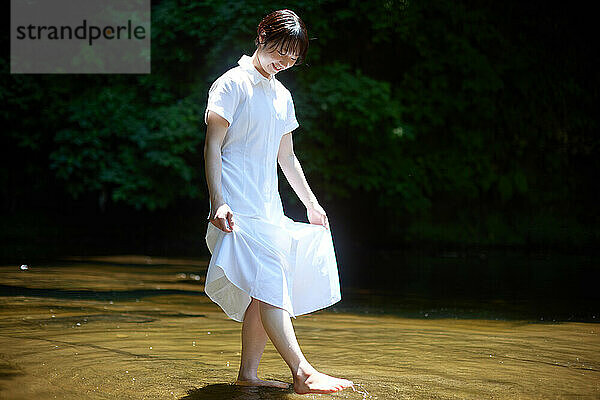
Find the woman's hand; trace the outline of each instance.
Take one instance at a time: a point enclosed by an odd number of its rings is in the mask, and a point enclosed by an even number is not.
[[[317,204],[307,207],[307,216],[310,223],[324,226],[325,228],[329,230],[329,224],[327,216],[323,208],[317,203]]]
[[[234,223],[233,217],[233,213],[228,204],[224,203],[222,205],[218,206],[215,212],[215,215],[209,219],[212,224],[223,231],[228,233],[233,231]]]

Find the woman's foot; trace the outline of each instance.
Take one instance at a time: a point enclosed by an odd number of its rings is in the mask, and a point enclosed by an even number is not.
[[[316,393],[330,393],[342,390],[349,387],[353,386],[353,382],[345,379],[336,378],[319,372],[312,368],[307,372],[299,368],[298,372],[294,378],[294,391],[299,394]]]
[[[236,385],[245,386],[261,386],[279,388],[287,389],[291,387],[289,384],[284,382],[269,380],[262,380],[258,378],[248,379],[242,379],[238,378],[238,379],[235,383]]]

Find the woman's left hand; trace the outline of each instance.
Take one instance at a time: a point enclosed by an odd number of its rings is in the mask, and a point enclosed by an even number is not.
[[[310,223],[324,226],[325,228],[329,230],[329,224],[327,216],[323,208],[318,204],[307,208],[307,216]]]

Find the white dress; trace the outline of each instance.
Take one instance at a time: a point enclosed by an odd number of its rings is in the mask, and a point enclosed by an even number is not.
[[[219,77],[210,88],[205,118],[209,110],[219,114],[230,123],[221,149],[222,167],[222,189],[224,200],[233,210],[234,232],[225,233],[208,221],[206,243],[212,255],[206,275],[205,292],[231,319],[241,322],[252,297],[285,310],[293,317],[327,307],[341,300],[337,263],[330,230],[320,225],[297,222],[284,215],[278,188],[277,169],[277,154],[282,136],[298,127],[291,93],[276,78],[266,79],[252,64],[251,57],[243,55],[236,66]]]

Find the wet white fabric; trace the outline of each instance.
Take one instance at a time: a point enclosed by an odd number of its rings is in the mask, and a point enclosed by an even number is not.
[[[227,234],[208,222],[206,242],[211,254],[205,285],[205,292],[232,319],[241,322],[252,297],[283,309],[293,317],[328,307],[341,299],[337,265],[331,232],[323,226],[294,221],[284,215],[278,188],[277,157],[281,137],[299,126],[290,92],[274,77],[267,79],[254,67],[249,56],[243,55],[238,62],[238,66],[229,70],[216,80],[210,88],[205,120],[209,110],[219,114],[230,123],[222,147],[222,188],[224,200],[232,209],[234,216],[234,231]]]

